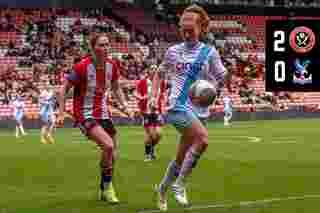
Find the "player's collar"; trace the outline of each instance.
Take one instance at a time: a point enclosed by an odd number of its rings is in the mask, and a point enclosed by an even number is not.
[[[201,42],[200,41],[192,42],[186,42],[185,40],[184,45],[186,48],[189,48],[191,49],[199,47],[201,44]]]

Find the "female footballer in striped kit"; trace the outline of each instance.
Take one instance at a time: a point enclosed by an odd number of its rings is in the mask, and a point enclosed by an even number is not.
[[[126,108],[128,105],[125,100],[119,86],[120,71],[116,62],[108,57],[110,46],[109,38],[101,34],[92,37],[90,44],[92,51],[91,55],[83,58],[80,62],[75,65],[73,70],[67,78],[59,92],[59,110],[58,123],[63,123],[65,106],[64,101],[65,95],[72,86],[74,89],[73,100],[74,118],[83,133],[100,147],[101,151],[101,157],[100,166],[101,170],[100,189],[100,198],[114,204],[119,202],[113,187],[112,181],[114,166],[116,142],[116,130],[111,119],[108,107],[108,95],[107,91],[111,90],[118,101],[122,111],[132,117],[132,112]]]
[[[158,102],[153,100],[153,92],[154,77],[156,73],[157,67],[153,65],[153,66],[149,67],[144,70],[144,77],[137,82],[136,89],[136,93],[135,95],[138,101],[138,107],[142,116],[143,121],[143,125],[145,133],[144,137],[145,149],[145,162],[151,161],[156,159],[155,149],[156,145],[160,142],[161,136],[162,116],[161,118],[162,107],[159,102],[163,101],[163,88],[159,88],[162,96],[158,101]]]
[[[208,144],[208,131],[193,111],[192,104],[188,94],[191,84],[203,76],[206,76],[206,80],[213,82],[218,90],[222,88],[226,70],[223,65],[217,50],[213,47],[200,42],[200,38],[207,33],[210,19],[204,9],[196,5],[192,5],[184,10],[180,20],[180,31],[184,42],[173,46],[168,49],[159,70],[161,79],[166,79],[165,74],[169,74],[172,81],[172,88],[169,97],[169,105],[167,118],[169,123],[173,124],[181,135],[181,140],[177,148],[176,158],[169,163],[166,173],[157,189],[158,200],[157,201],[158,208],[162,211],[166,211],[167,207],[166,192],[169,186],[171,186],[178,203],[184,206],[189,204],[186,194],[186,182],[192,171],[202,154],[206,151]]]

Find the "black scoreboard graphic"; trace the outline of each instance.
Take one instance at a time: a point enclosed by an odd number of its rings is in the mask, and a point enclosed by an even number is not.
[[[266,91],[320,91],[320,22],[316,20],[268,20],[266,24]]]

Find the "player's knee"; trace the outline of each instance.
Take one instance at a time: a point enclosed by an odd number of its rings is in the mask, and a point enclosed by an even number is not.
[[[112,154],[113,157],[112,158],[113,163],[118,159],[119,155],[119,153],[117,149],[115,148],[114,147]]]
[[[198,143],[200,151],[202,152],[206,151],[206,150],[208,146],[208,132],[206,131],[202,131],[199,135],[198,139]]]
[[[207,150],[208,146],[208,140],[204,143],[202,143],[202,150],[203,152]]]
[[[158,139],[161,137],[161,134],[159,130],[155,129],[153,133],[154,137]]]
[[[113,151],[114,149],[114,147],[113,143],[106,143],[105,148],[107,150]]]
[[[147,144],[151,142],[152,140],[152,139],[151,135],[146,133],[144,137],[144,141],[146,145]]]
[[[154,145],[158,144],[161,139],[161,135],[158,131],[155,135],[154,133],[153,141]]]
[[[114,146],[112,142],[113,141],[105,140],[103,141],[101,142],[103,143],[99,143],[101,148],[105,151],[112,152],[113,152],[114,148]]]

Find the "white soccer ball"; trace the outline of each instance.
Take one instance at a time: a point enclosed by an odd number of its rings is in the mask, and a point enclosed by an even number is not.
[[[189,95],[193,104],[198,105],[202,107],[207,107],[214,103],[217,97],[217,90],[215,86],[211,83],[205,80],[198,80],[192,84],[189,90]]]

